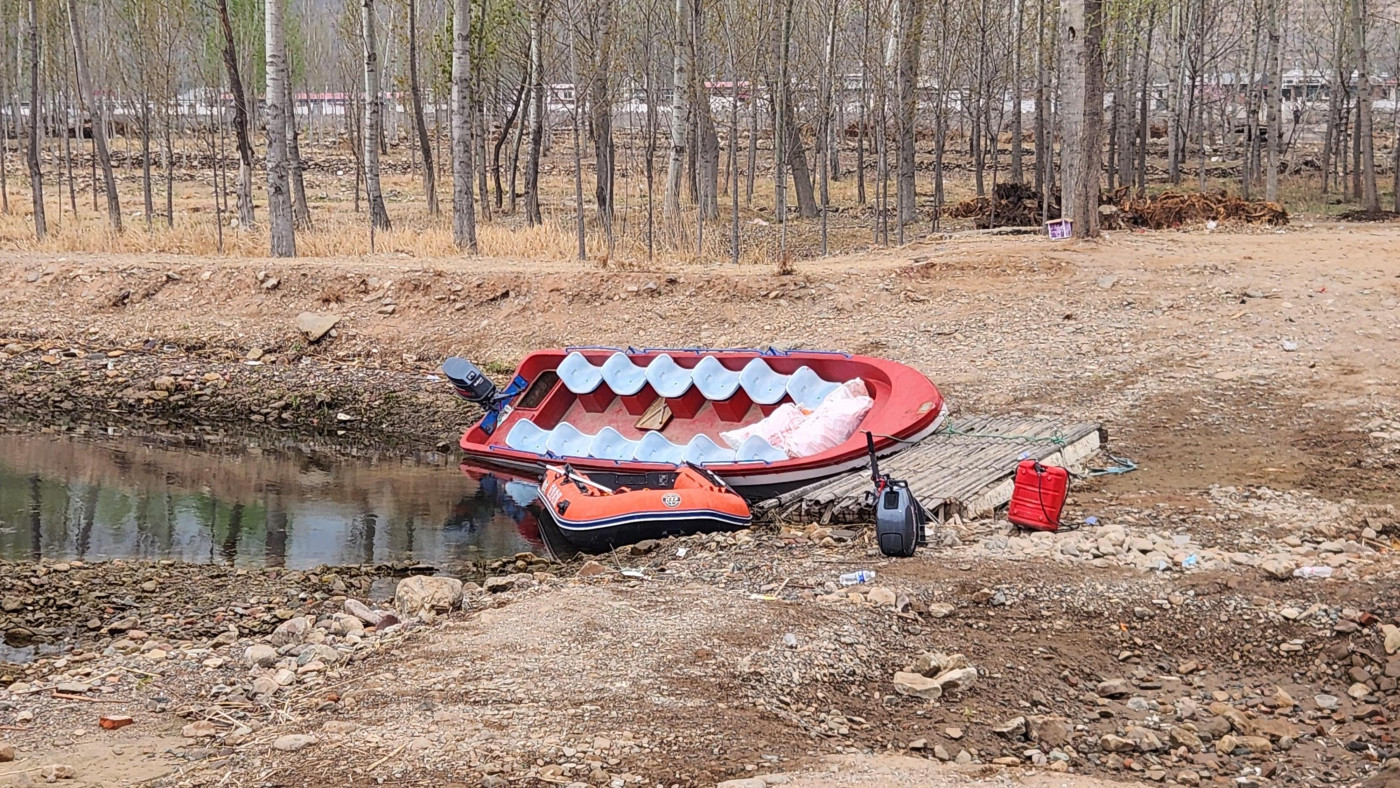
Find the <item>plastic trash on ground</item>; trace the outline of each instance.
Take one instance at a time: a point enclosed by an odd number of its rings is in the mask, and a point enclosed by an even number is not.
[[[876,574],[874,570],[859,570],[859,571],[842,574],[839,578],[840,585],[846,586],[867,583],[875,579]]]
[[[1333,574],[1333,568],[1329,566],[1303,566],[1294,570],[1293,576],[1301,578],[1330,578]]]

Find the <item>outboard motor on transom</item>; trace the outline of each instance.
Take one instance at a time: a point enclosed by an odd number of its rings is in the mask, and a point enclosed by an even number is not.
[[[488,409],[497,399],[498,390],[494,383],[474,364],[466,359],[458,357],[450,357],[442,365],[443,372],[461,397]]]

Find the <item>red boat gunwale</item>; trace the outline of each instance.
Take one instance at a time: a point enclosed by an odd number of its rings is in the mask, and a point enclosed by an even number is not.
[[[705,468],[743,492],[753,488],[791,487],[862,466],[868,459],[864,431],[875,433],[876,452],[882,456],[896,452],[936,430],[945,413],[943,397],[927,377],[907,365],[888,360],[828,351],[773,351],[648,348],[643,350],[593,347],[544,350],[531,353],[520,364],[515,375],[528,382],[522,392],[511,400],[511,408],[489,435],[479,422],[462,434],[461,449],[477,462],[502,467],[535,470],[559,458],[517,450],[504,444],[515,423],[527,418],[545,430],[566,421],[584,432],[595,432],[606,424],[632,440],[645,434],[634,426],[641,405],[636,398],[613,397],[605,382],[597,395],[575,395],[556,377],[540,382],[548,391],[535,390],[542,374],[555,370],[570,352],[580,351],[592,365],[601,366],[613,353],[624,352],[640,367],[665,353],[682,367],[693,368],[705,355],[713,356],[735,373],[754,358],[761,358],[776,372],[789,375],[805,364],[827,381],[842,382],[861,377],[875,403],[855,433],[839,446],[814,455],[771,462],[757,461],[705,464]],[[686,419],[680,412],[662,432],[668,439],[681,444],[700,431],[722,444],[717,433],[757,421],[773,408],[750,407],[735,415],[737,407],[719,408],[712,402]],[[675,469],[675,465],[569,456],[570,464],[582,471],[664,472]],[[647,386],[639,396],[657,397]]]

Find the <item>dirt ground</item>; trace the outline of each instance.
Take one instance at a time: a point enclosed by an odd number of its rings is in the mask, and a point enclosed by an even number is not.
[[[445,355],[464,354],[503,374],[529,349],[570,344],[840,348],[899,359],[926,372],[960,413],[1026,413],[1105,425],[1111,452],[1134,459],[1141,470],[1077,485],[1067,517],[1099,524],[1050,539],[1010,538],[997,522],[963,523],[952,542],[897,563],[880,559],[864,534],[833,543],[799,523],[760,528],[752,538],[665,542],[649,554],[611,556],[601,577],[579,578],[575,561],[499,593],[469,592],[463,610],[411,627],[394,648],[367,653],[332,677],[336,701],[311,693],[230,713],[258,726],[238,743],[213,746],[180,738],[181,719],[142,711],[153,692],[186,693],[172,705],[212,703],[211,686],[246,685],[253,673],[238,662],[244,644],[173,646],[161,679],[120,685],[139,725],[73,737],[93,708],[0,694],[0,726],[31,705],[46,716],[1,735],[34,767],[68,757],[85,785],[134,783],[96,770],[77,743],[137,731],[182,742],[105,758],[153,760],[167,770],[161,785],[707,785],[738,778],[801,786],[958,785],[1092,786],[1095,780],[1304,785],[1390,785],[1378,768],[1395,755],[1398,662],[1379,627],[1398,622],[1395,503],[1400,500],[1400,226],[1327,224],[1262,231],[1117,233],[1095,243],[1061,243],[1028,236],[957,235],[897,250],[801,263],[793,276],[776,276],[770,266],[685,265],[614,270],[595,265],[387,255],[317,261],[10,253],[0,274],[0,402],[11,428],[93,432],[100,426],[159,434],[303,433],[348,446],[450,443],[472,417],[433,375]],[[1183,535],[1227,557],[1219,570],[1145,572],[1088,548],[1114,528],[1125,541]],[[972,686],[933,701],[898,693],[891,680],[923,651],[964,654],[980,675]],[[1332,580],[1272,580],[1263,558],[1285,553],[1303,564],[1337,559]],[[851,567],[876,568],[881,594],[841,595],[830,581]],[[339,315],[335,336],[310,344],[293,323],[303,310]],[[318,742],[294,753],[270,748],[271,735],[313,733]],[[1054,743],[1032,728],[1059,719],[1069,730]],[[302,602],[324,614],[341,598],[324,594]],[[72,669],[45,662],[27,682]],[[1100,685],[1120,678],[1132,685],[1122,696]],[[201,668],[210,653],[222,654],[223,668]],[[646,581],[616,574],[641,567]]]

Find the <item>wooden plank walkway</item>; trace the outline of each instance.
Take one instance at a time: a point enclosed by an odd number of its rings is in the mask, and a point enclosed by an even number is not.
[[[936,520],[942,522],[955,515],[970,519],[984,516],[1010,501],[1015,465],[1023,458],[1034,458],[1047,465],[1075,466],[1100,449],[1104,436],[1099,424],[1087,423],[1066,426],[1056,421],[1024,417],[968,417],[951,419],[941,429],[912,448],[880,461],[880,470],[906,482]],[[849,523],[873,519],[869,467],[809,485],[751,505],[756,519],[815,519],[822,523]]]

